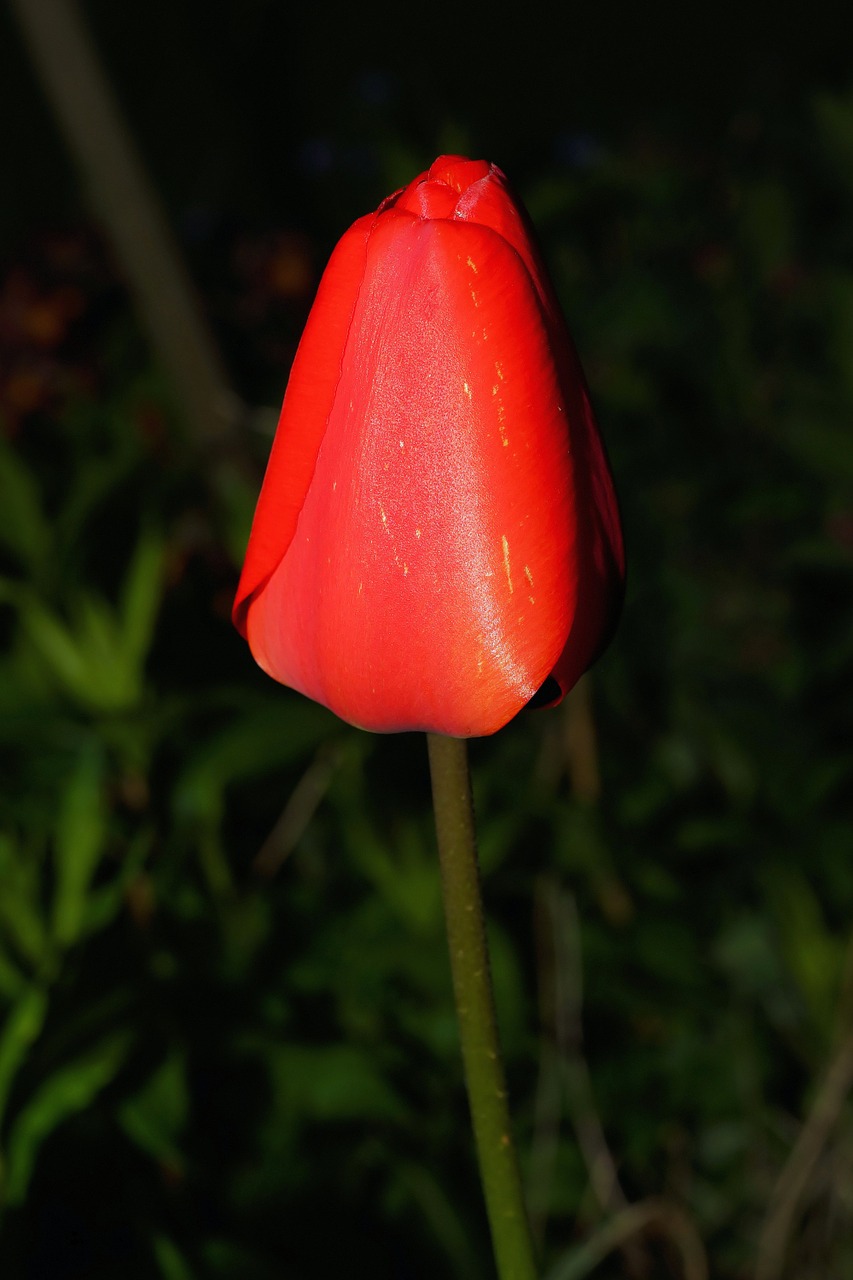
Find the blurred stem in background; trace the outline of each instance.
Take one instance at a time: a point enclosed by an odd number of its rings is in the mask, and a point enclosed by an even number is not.
[[[655,1236],[669,1245],[685,1280],[707,1280],[709,1269],[703,1241],[690,1215],[669,1196],[654,1196],[633,1204],[625,1193],[597,1106],[593,1081],[586,1056],[583,1025],[584,977],[580,912],[575,893],[550,872],[538,879],[535,904],[542,1038],[536,1108],[536,1126],[531,1157],[531,1192],[537,1208],[533,1216],[534,1234],[541,1249],[544,1240],[560,1136],[559,1132],[564,1102],[577,1146],[587,1171],[590,1192],[603,1218],[583,1243],[568,1250],[547,1273],[547,1280],[579,1280],[593,1273],[609,1254],[619,1251],[626,1278],[644,1280],[653,1273],[654,1258],[648,1244]],[[555,722],[551,769],[566,771],[573,805],[595,825],[603,792],[591,677],[587,673],[569,693]],[[599,890],[615,918],[627,919],[634,911],[626,890],[611,870],[601,866]],[[557,787],[557,772],[550,777],[550,787]]]
[[[792,1234],[808,1188],[833,1133],[836,1128],[853,1084],[853,1029],[848,1029],[825,1073],[810,1110],[774,1187],[758,1244],[756,1280],[778,1280],[784,1273]]]
[[[169,375],[196,445],[205,450],[225,448],[242,413],[238,397],[230,386],[213,337],[195,297],[193,286],[157,195],[126,126],[75,0],[10,0],[41,85],[52,106],[60,132],[90,194],[94,212],[111,245],[141,322],[161,363]]]

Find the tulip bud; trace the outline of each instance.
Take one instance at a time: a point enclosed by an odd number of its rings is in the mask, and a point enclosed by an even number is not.
[[[255,517],[234,609],[234,620],[260,666],[272,677],[322,703],[354,725],[377,731],[423,730],[461,737],[493,734],[532,699],[557,703],[607,643],[620,609],[625,555],[612,480],[579,365],[526,216],[500,170],[486,162],[446,156],[346,232],[328,264],[296,355]]]

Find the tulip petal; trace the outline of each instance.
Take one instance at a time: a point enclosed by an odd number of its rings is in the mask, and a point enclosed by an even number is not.
[[[486,228],[459,222],[402,220],[376,221],[370,236],[364,275],[331,411],[296,532],[286,554],[248,614],[248,635],[255,657],[268,672],[364,727],[385,731],[420,728],[463,736],[492,733],[533,697],[559,657],[574,614],[576,587],[574,492],[565,413],[538,294],[521,259],[503,239]]]
[[[435,219],[452,217],[458,198],[457,193],[444,183],[424,181],[418,181],[401,193],[394,206],[398,212],[409,212],[419,217]]]
[[[456,155],[443,155],[435,161],[425,176],[429,181],[443,183],[460,195],[473,184],[493,173],[501,173],[496,167],[483,160],[472,160]]]
[[[567,415],[571,424],[577,506],[580,517],[578,524],[578,604],[565,645],[552,673],[560,688],[560,697],[542,705],[552,705],[565,695],[609,644],[622,608],[626,565],[620,515],[604,446],[596,425],[583,373],[570,344],[561,361],[561,383],[566,397]]]
[[[261,590],[289,547],[311,479],[340,375],[340,354],[350,325],[364,268],[369,233],[376,215],[368,215],[358,220],[338,243],[326,269],[293,363],[292,370],[256,511],[233,611],[233,620],[239,631],[246,637],[246,616],[251,597]]]

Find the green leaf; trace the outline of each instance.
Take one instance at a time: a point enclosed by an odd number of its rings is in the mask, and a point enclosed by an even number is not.
[[[316,1047],[294,1045],[269,1052],[269,1059],[282,1107],[286,1111],[324,1121],[343,1120],[359,1121],[400,1118],[403,1113],[402,1103],[369,1054],[352,1046],[328,1044]]]
[[[307,702],[297,705],[283,698],[272,697],[267,705],[250,711],[211,738],[195,754],[176,786],[174,803],[176,815],[180,820],[218,822],[223,807],[225,786],[238,780],[270,773],[305,757],[311,750],[329,736],[330,714]]]
[[[0,834],[0,930],[15,952],[36,970],[44,961],[48,947],[45,924],[42,919],[40,901],[40,865],[29,850],[23,848],[8,835]]]
[[[368,822],[354,818],[348,825],[346,835],[348,851],[359,870],[371,883],[383,900],[405,923],[408,928],[420,935],[432,933],[441,918],[440,876],[431,848],[425,845],[420,831],[412,824],[403,825],[397,829],[393,850],[376,837]]]
[[[82,754],[64,790],[57,821],[54,852],[55,881],[52,924],[53,935],[59,946],[68,947],[77,940],[83,929],[90,886],[103,852],[106,836],[106,806],[103,791],[103,758],[93,748]]]
[[[114,920],[125,905],[125,897],[129,887],[142,871],[151,849],[153,832],[145,827],[137,833],[123,852],[117,872],[108,883],[90,888],[86,900],[83,927],[83,932],[95,931],[105,927]]]
[[[152,641],[157,616],[163,596],[165,575],[165,548],[162,536],[152,528],[145,528],[140,535],[133,557],[128,567],[120,606],[121,644],[128,677],[133,675],[140,688],[142,684],[143,669]]]
[[[44,1142],[63,1121],[87,1108],[104,1088],[113,1080],[127,1052],[129,1042],[127,1034],[119,1034],[106,1039],[92,1052],[59,1069],[39,1088],[20,1112],[10,1130],[6,1151],[5,1201],[10,1205],[20,1204],[24,1199],[40,1148]]]
[[[153,1248],[157,1262],[164,1280],[193,1280],[193,1272],[173,1241],[164,1235],[156,1235],[153,1240]]]
[[[41,986],[31,985],[24,990],[13,1005],[0,1034],[0,1118],[4,1113],[8,1096],[18,1070],[41,1031],[47,1011],[48,1001],[47,993]]]
[[[88,703],[91,685],[91,675],[86,658],[78,639],[67,625],[59,619],[33,596],[28,594],[21,597],[19,607],[20,619],[27,639],[33,646],[48,668],[53,678],[75,698]]]
[[[833,1030],[842,975],[844,944],[827,928],[821,904],[812,887],[803,875],[792,868],[786,871],[776,870],[772,878],[767,878],[766,890],[769,906],[774,915],[784,957],[814,1022],[824,1035],[829,1036]]]
[[[49,543],[49,529],[41,509],[39,492],[34,477],[7,442],[0,438],[0,492],[4,496],[0,508],[0,542],[14,552],[22,562],[32,569],[37,569],[44,557]]]
[[[18,968],[2,947],[0,947],[0,993],[10,1000],[14,1000],[21,992],[25,984],[23,976]]]
[[[150,584],[137,586],[126,603],[127,613],[124,626],[109,604],[96,594],[80,591],[71,602],[70,620],[64,620],[31,592],[4,587],[3,593],[17,605],[25,637],[44,662],[51,676],[69,695],[88,709],[100,712],[120,711],[134,706],[141,696],[144,659],[150,639],[150,603],[144,598]],[[138,625],[141,630],[138,636],[133,629]]]
[[[177,1145],[177,1140],[186,1123],[189,1105],[185,1063],[181,1055],[175,1054],[164,1062],[135,1096],[122,1105],[119,1111],[120,1122],[133,1141],[155,1159],[176,1169],[183,1168],[184,1158]]]

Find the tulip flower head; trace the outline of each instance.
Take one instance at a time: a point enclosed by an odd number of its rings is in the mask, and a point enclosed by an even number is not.
[[[348,230],[327,265],[296,356],[255,517],[234,609],[234,620],[260,666],[273,678],[324,704],[350,723],[376,731],[423,730],[460,737],[491,734],[531,701],[557,703],[607,643],[620,608],[624,575],[622,535],[611,476],[576,355],[524,212],[498,167],[448,155]]]

